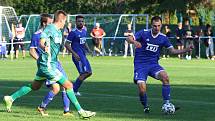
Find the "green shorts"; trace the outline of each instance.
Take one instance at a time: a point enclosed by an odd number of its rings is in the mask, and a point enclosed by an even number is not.
[[[36,72],[36,76],[34,80],[37,81],[44,81],[42,82],[47,81],[49,81],[50,84],[55,83],[56,83],[56,82],[60,84],[64,84],[67,79],[68,78],[64,77],[62,73],[57,69],[51,69],[45,68],[41,69],[42,68],[38,69],[37,74]]]

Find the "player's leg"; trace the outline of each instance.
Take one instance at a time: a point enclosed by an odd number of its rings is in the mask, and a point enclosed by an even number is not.
[[[163,103],[165,104],[166,103],[170,103],[170,98],[171,100],[170,94],[171,90],[169,80],[168,74],[167,74],[165,70],[164,72],[164,68],[162,71],[162,67],[157,67],[160,68],[160,71],[157,72],[157,74],[156,78],[162,81],[162,91]],[[181,108],[179,107],[175,107],[175,111],[179,110]],[[154,68],[156,68],[155,66]],[[173,105],[172,103],[171,105]]]
[[[139,98],[141,103],[144,107],[144,111],[145,113],[149,113],[150,110],[149,109],[147,98],[146,87],[146,82],[142,80],[138,80],[137,82],[139,93]]]
[[[70,101],[71,101],[78,112],[81,118],[89,118],[96,115],[96,113],[94,112],[83,110],[76,97],[72,87],[73,87],[73,84],[64,77],[62,76],[57,82],[62,85],[63,85],[63,86],[66,90],[67,96],[68,96]]]
[[[18,98],[19,98],[27,94],[33,90],[38,90],[41,86],[43,82],[41,81],[35,81],[31,84],[29,84],[22,87],[15,92],[13,93],[9,96],[4,96],[4,101],[6,105],[7,111],[10,112],[11,112],[12,103]]]
[[[55,83],[50,85],[51,87],[51,89],[48,93],[44,98],[41,104],[39,105],[38,110],[41,114],[43,116],[48,116],[48,112],[47,114],[46,111],[45,111],[48,105],[53,99],[55,95],[57,95],[60,90],[60,88],[59,84]]]
[[[153,66],[152,64],[150,70],[149,75],[154,78],[161,81],[162,83],[162,94],[164,103],[169,103],[170,101],[170,89],[169,78],[165,70],[164,69],[164,68],[157,64],[154,64]]]
[[[72,114],[70,112],[70,102],[68,96],[67,96],[65,88],[61,89],[63,90],[62,93],[62,97],[63,101],[64,111],[63,115],[66,116],[71,116]],[[65,77],[68,79],[68,78],[60,62],[58,60],[57,67],[57,68],[63,75]]]
[[[73,114],[70,112],[70,101],[66,93],[66,89],[65,88],[61,89],[63,90],[62,93],[62,98],[63,102],[64,110],[63,116],[69,116]]]
[[[147,113],[149,113],[150,110],[149,109],[147,96],[146,89],[146,82],[148,74],[148,67],[138,63],[135,63],[134,66],[134,83],[136,83],[138,87],[139,93],[139,99],[144,108],[144,112]]]
[[[76,93],[78,92],[78,90],[82,84],[84,80],[91,76],[92,74],[92,72],[90,64],[86,57],[86,56],[82,57],[81,56],[81,61],[77,61],[73,59],[74,64],[75,64],[78,71],[80,75],[79,76],[73,84],[74,87],[73,88]]]
[[[169,103],[170,101],[170,92],[171,90],[169,82],[169,78],[166,72],[163,70],[164,71],[160,71],[158,74],[158,78],[162,81],[162,94],[164,103]]]

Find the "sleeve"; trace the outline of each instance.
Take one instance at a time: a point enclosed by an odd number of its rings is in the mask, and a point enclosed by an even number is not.
[[[37,39],[38,39],[35,34],[33,34],[31,39],[30,48],[37,48]]]
[[[73,41],[75,37],[75,33],[72,31],[71,31],[68,36],[66,41],[70,42],[71,44],[72,42]]]
[[[173,48],[173,45],[172,45],[167,37],[164,37],[164,46],[169,49],[169,48]]]
[[[52,30],[50,26],[47,26],[41,34],[40,40],[41,39],[49,40],[51,35],[52,35],[52,31],[50,30]]]
[[[142,36],[144,32],[144,30],[139,30],[141,31],[136,32],[134,36],[134,40],[139,41],[140,41],[144,38]]]

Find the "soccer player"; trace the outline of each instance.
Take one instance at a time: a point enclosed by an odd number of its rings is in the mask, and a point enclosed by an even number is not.
[[[158,16],[154,16],[151,20],[152,29],[148,30],[142,30],[138,31],[135,35],[132,35],[127,38],[127,41],[134,44],[136,48],[135,52],[134,65],[134,82],[136,83],[139,90],[139,95],[140,101],[144,107],[144,112],[148,114],[150,110],[147,102],[146,85],[147,77],[150,76],[158,80],[161,80],[162,84],[162,89],[163,103],[170,103],[170,87],[169,78],[166,71],[165,71],[163,67],[160,66],[158,62],[160,55],[160,51],[162,47],[166,47],[172,54],[178,54],[187,52],[192,51],[193,47],[191,44],[188,48],[187,48],[180,50],[175,49],[166,36],[160,32],[162,25],[162,21],[160,17]]]
[[[36,90],[40,88],[43,83],[48,79],[51,82],[56,82],[63,86],[66,90],[66,93],[69,98],[69,100],[73,103],[79,114],[81,118],[89,118],[93,116],[97,113],[93,112],[84,110],[80,105],[74,93],[73,88],[72,90],[73,85],[56,67],[58,60],[57,56],[58,56],[60,50],[60,46],[62,41],[62,33],[61,28],[62,30],[64,26],[66,21],[67,15],[64,11],[60,10],[58,10],[54,15],[54,23],[47,26],[41,34],[40,44],[40,48],[41,52],[38,59],[37,60],[37,64],[38,70],[36,74],[36,76],[33,83],[29,85],[23,87],[14,93],[10,96],[5,96],[4,99],[7,109],[10,110],[13,102],[16,99],[28,93],[32,90]]]
[[[84,17],[79,15],[77,16],[76,17],[76,28],[72,30],[69,34],[66,42],[65,45],[69,52],[70,51],[72,54],[72,59],[80,75],[79,76],[74,83],[74,88],[73,86],[74,92],[75,92],[77,96],[81,96],[80,92],[78,90],[84,80],[92,75],[92,72],[90,64],[86,56],[85,51],[91,52],[89,51],[91,51],[88,46],[86,42],[86,38],[87,34],[86,28],[84,26]]]
[[[30,55],[36,60],[38,59],[41,52],[39,48],[40,37],[42,32],[48,24],[51,24],[53,20],[51,15],[47,14],[41,14],[40,25],[40,29],[36,32],[33,35],[31,40],[30,49]],[[48,113],[45,112],[45,110],[47,106],[58,92],[59,92],[60,88],[59,84],[55,83],[48,83],[51,81],[47,81],[47,86],[52,88],[52,89],[44,98],[41,104],[38,108],[38,110],[41,114],[43,116],[48,116]],[[70,102],[66,94],[65,90],[63,90],[62,95],[64,107],[64,111],[63,115],[65,116],[69,116],[72,115],[69,111]],[[62,67],[59,61],[57,63],[57,69],[60,70],[65,77],[67,77],[65,72]]]

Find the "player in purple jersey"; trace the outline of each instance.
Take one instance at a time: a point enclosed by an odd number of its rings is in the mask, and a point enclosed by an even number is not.
[[[160,51],[162,47],[166,47],[172,54],[178,54],[185,53],[191,51],[192,51],[193,47],[191,44],[189,47],[182,50],[178,50],[174,48],[165,35],[161,33],[162,21],[160,17],[159,16],[155,16],[151,19],[152,29],[145,31],[147,30],[141,30],[134,35],[130,35],[127,39],[128,42],[134,44],[136,48],[135,52],[134,65],[134,81],[137,85],[139,90],[139,96],[141,104],[144,106],[144,112],[148,114],[150,110],[148,105],[147,102],[146,85],[147,77],[150,76],[158,80],[161,80],[162,84],[162,89],[163,103],[170,103],[170,87],[169,78],[166,71],[165,71],[163,67],[160,66],[158,62],[160,54]]]
[[[74,87],[73,88],[75,93],[80,96],[81,95],[78,91],[79,88],[84,80],[92,75],[92,72],[90,64],[87,58],[85,53],[86,51],[91,52],[91,51],[88,46],[86,42],[87,31],[85,27],[84,26],[84,17],[82,16],[76,16],[76,28],[72,30],[69,34],[65,45],[68,50],[72,53],[72,59],[80,75],[79,76],[74,83]]]
[[[30,54],[36,61],[39,57],[39,55],[41,51],[39,47],[40,39],[41,34],[44,29],[48,24],[52,23],[52,16],[48,14],[43,14],[41,15],[40,26],[41,26],[39,30],[33,34],[30,45]],[[58,92],[60,91],[60,87],[59,84],[55,83],[50,83],[50,82],[48,79],[46,82],[46,85],[52,89],[44,98],[41,104],[38,108],[38,110],[41,114],[42,116],[46,116],[49,114],[45,112],[45,110],[47,107],[47,106]],[[62,98],[63,98],[64,110],[63,116],[70,116],[72,115],[69,111],[70,102],[66,94],[66,92],[64,88],[63,87]],[[61,71],[64,76],[67,77],[65,72],[61,65],[61,64],[58,60],[57,67],[59,71]]]

